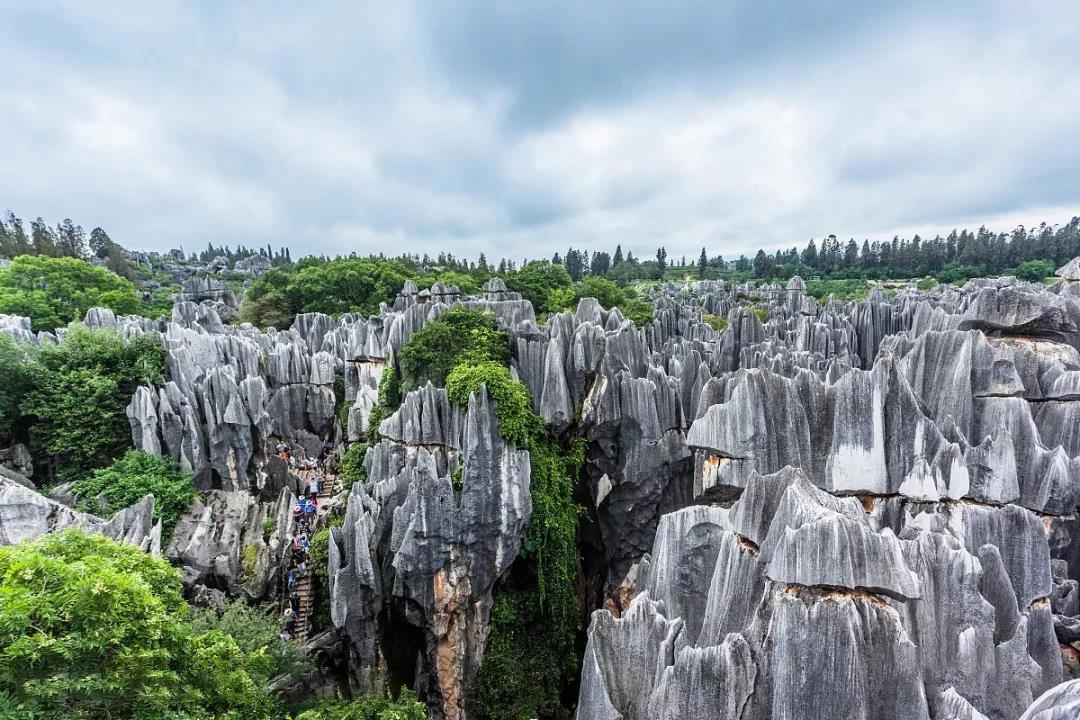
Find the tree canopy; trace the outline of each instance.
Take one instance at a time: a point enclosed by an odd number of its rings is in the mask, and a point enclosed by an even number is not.
[[[17,546],[0,547],[0,704],[11,717],[29,719],[91,720],[95,718],[157,718],[166,713],[189,713],[191,717],[207,717],[230,711],[237,717],[265,717],[268,701],[245,668],[243,653],[231,637],[219,631],[193,632],[182,595],[178,570],[134,547],[122,545],[101,536],[71,530]]]
[[[132,314],[140,312],[141,304],[133,284],[104,268],[94,266],[82,260],[69,257],[21,256],[14,259],[9,267],[0,269],[0,313],[28,316],[35,331],[52,330],[73,320],[81,320],[89,308],[106,307],[119,314]]]

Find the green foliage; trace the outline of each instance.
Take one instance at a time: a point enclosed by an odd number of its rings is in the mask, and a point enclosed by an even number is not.
[[[397,260],[384,260],[377,258],[342,258],[326,261],[308,258],[298,264],[299,270],[290,280],[286,289],[286,294],[295,312],[323,312],[329,314],[338,314],[346,312],[358,312],[369,314],[377,312],[379,303],[392,301],[413,272]]]
[[[497,362],[490,361],[477,364],[462,364],[452,370],[446,380],[446,390],[451,403],[467,408],[470,395],[478,391],[481,386],[486,386],[489,397],[496,401],[496,415],[499,421],[500,433],[504,438],[522,447],[528,446],[530,439],[537,436],[543,429],[543,423],[533,410],[530,394],[525,386],[512,378],[508,369]]]
[[[766,323],[768,319],[768,311],[759,305],[755,304],[749,304],[744,307],[756,316],[762,324]]]
[[[262,528],[264,540],[269,540],[275,529],[275,523],[273,517],[265,517],[262,522]]]
[[[311,572],[314,597],[314,621],[317,628],[324,629],[331,627],[328,558],[328,550],[330,535],[329,529],[324,529],[315,533],[310,539],[308,554],[308,564]]]
[[[0,333],[0,441],[9,441],[20,416],[19,407],[24,395],[32,388],[33,384],[30,367],[36,355],[36,348],[32,346],[21,346],[7,333]]]
[[[491,646],[468,697],[473,710],[482,718],[528,718],[550,715],[558,705],[561,689],[577,670],[573,645],[578,628],[578,600],[573,586],[577,571],[576,528],[580,510],[573,501],[573,486],[584,460],[584,440],[577,440],[566,452],[549,436],[541,419],[533,409],[530,394],[523,384],[513,379],[507,368],[491,361],[475,365],[459,365],[449,374],[446,387],[451,402],[464,407],[470,395],[484,386],[495,401],[501,436],[530,451],[530,484],[533,512],[518,562],[524,562],[533,581],[519,588],[505,587],[498,592],[492,623]]]
[[[1054,271],[1054,265],[1045,260],[1032,260],[1020,264],[1016,269],[1014,274],[1017,278],[1034,282],[1040,282],[1045,278],[1052,275]]]
[[[21,256],[14,259],[9,267],[0,269],[0,313],[28,316],[35,331],[52,330],[73,320],[81,320],[89,308],[97,306],[108,308],[119,314],[131,314],[140,312],[141,304],[133,284],[108,270],[71,257]]]
[[[165,561],[103,537],[68,530],[33,542],[0,548],[0,703],[12,716],[28,720],[159,717],[170,712],[186,712],[203,717],[231,710],[236,718],[266,716],[270,705],[246,670],[242,652],[232,638],[218,631],[195,632],[189,621],[178,572]]]
[[[107,516],[138,501],[148,494],[153,494],[155,499],[154,518],[162,521],[164,534],[168,536],[182,514],[186,511],[197,494],[192,484],[191,476],[182,474],[173,460],[130,449],[124,456],[105,468],[95,470],[90,476],[76,482],[74,490],[79,499],[77,507],[82,510],[103,516]]]
[[[541,608],[536,591],[514,589],[503,587],[497,592],[491,618],[491,639],[484,659],[474,681],[467,691],[467,703],[477,718],[484,720],[529,720],[533,718],[552,717],[558,708],[562,688],[567,680],[576,674],[577,662],[572,633],[558,632],[549,625],[550,615]]]
[[[249,543],[242,546],[240,559],[241,563],[241,577],[246,580],[252,578],[257,570],[258,554],[258,546],[253,543]]]
[[[726,330],[728,326],[728,322],[727,317],[710,314],[706,314],[702,316],[702,322],[703,322],[711,327],[719,334],[723,334]]]
[[[458,491],[462,490],[464,485],[463,476],[464,464],[459,464],[451,474],[451,485],[454,490]]]
[[[336,701],[324,702],[315,707],[300,714],[295,720],[426,720],[427,714],[426,707],[407,689],[403,689],[397,700],[375,695],[361,695],[350,702]]]
[[[286,293],[291,273],[278,269],[272,269],[265,272],[254,281],[243,297],[238,318],[239,322],[249,322],[256,326],[264,329],[271,326],[281,329],[291,326],[296,311],[292,308],[289,298]]]
[[[35,458],[47,458],[57,480],[61,482],[83,480],[93,469],[106,466],[130,445],[130,426],[125,411],[135,387],[141,383],[161,383],[163,378],[165,349],[150,336],[140,336],[127,342],[113,330],[92,330],[76,324],[69,329],[62,344],[42,346],[37,354],[37,362],[27,368],[34,385],[23,397],[20,410],[34,421],[30,428],[31,444]]]
[[[830,294],[840,301],[857,300],[866,298],[870,290],[870,286],[865,279],[846,279],[842,280],[806,281],[806,294],[821,300],[826,299]]]
[[[278,675],[306,670],[310,662],[303,652],[301,644],[295,641],[281,642],[279,620],[275,605],[253,606],[239,598],[228,601],[221,609],[211,608],[196,608],[191,611],[191,628],[197,634],[216,632],[233,639],[243,657],[243,667],[256,685],[262,688]]]
[[[413,279],[419,288],[431,287],[437,282],[457,286],[462,294],[471,295],[479,294],[482,290],[482,282],[470,275],[448,270],[441,271],[431,271]]]
[[[620,310],[626,318],[632,321],[637,327],[642,328],[652,322],[655,309],[651,303],[637,299],[629,299],[619,306]]]
[[[548,307],[550,294],[556,289],[569,287],[572,283],[570,276],[562,265],[553,264],[545,260],[536,260],[528,263],[517,272],[507,276],[505,281],[508,289],[521,293],[524,299],[529,300],[538,311]]]
[[[339,465],[339,477],[346,492],[357,482],[363,484],[367,479],[367,472],[363,463],[369,444],[362,442],[358,442],[350,444],[342,456]]]
[[[404,344],[398,356],[402,376],[401,395],[405,394],[429,381],[441,387],[452,369],[462,363],[476,364],[491,360],[504,364],[509,363],[509,343],[507,333],[498,327],[492,313],[458,306],[449,309],[427,324]]]

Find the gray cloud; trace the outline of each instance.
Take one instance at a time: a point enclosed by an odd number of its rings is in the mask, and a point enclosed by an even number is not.
[[[672,255],[725,254],[803,244],[812,236],[890,237],[895,232],[934,233],[963,223],[1061,222],[1080,211],[1080,154],[1074,139],[1080,116],[1079,54],[1074,37],[1080,8],[1066,3],[990,4],[757,3],[632,4],[473,3],[250,5],[153,0],[130,4],[69,0],[0,6],[0,64],[8,70],[0,90],[0,208],[102,226],[128,247],[197,249],[207,244],[289,244],[294,253],[419,252],[535,258],[573,246],[611,250],[617,242],[643,255],[664,244]]]

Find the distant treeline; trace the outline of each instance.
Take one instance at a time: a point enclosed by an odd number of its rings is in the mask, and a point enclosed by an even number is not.
[[[1035,280],[1080,254],[1080,216],[1055,227],[1044,223],[1034,228],[1018,227],[1009,232],[994,232],[983,226],[974,231],[955,229],[947,235],[925,239],[916,234],[911,239],[895,237],[890,241],[841,241],[833,234],[819,241],[811,239],[803,249],[795,247],[770,253],[760,249],[751,259],[743,254],[733,260],[709,253],[706,245],[697,258],[672,260],[663,246],[657,249],[655,256],[643,259],[617,245],[612,253],[569,248],[564,254],[555,253],[550,262],[564,267],[574,283],[586,277],[606,278],[623,287],[636,280],[674,279],[692,275],[704,278],[763,278],[784,279],[796,274],[836,279],[935,277],[944,282],[1013,272]],[[91,253],[108,261],[109,268],[124,275],[123,250],[98,226],[88,234],[68,218],[51,228],[40,217],[29,223],[29,232],[23,221],[10,212],[0,219],[0,257],[11,258],[22,255],[87,258]],[[514,275],[530,261],[505,258],[491,264],[482,252],[474,262],[442,251],[437,255],[403,254],[394,259],[419,275],[433,270],[472,274],[476,278]],[[290,248],[215,246],[211,243],[199,253],[190,253],[189,260],[207,263],[220,256],[231,264],[259,254],[270,259],[273,268],[293,266]],[[376,257],[389,259],[384,252]]]

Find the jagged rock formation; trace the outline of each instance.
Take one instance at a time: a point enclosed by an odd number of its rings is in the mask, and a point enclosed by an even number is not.
[[[474,298],[442,283],[421,291],[412,281],[374,316],[301,314],[287,331],[226,324],[237,304],[222,285],[197,280],[186,284],[169,320],[158,322],[91,311],[85,321],[131,335],[156,332],[169,351],[167,385],[137,390],[128,409],[136,447],[173,457],[195,475],[204,497],[182,521],[166,553],[184,567],[190,590],[209,588],[258,597],[273,594],[295,481],[271,450],[279,440],[313,455],[326,439],[364,438],[384,373],[411,336],[454,304],[490,310],[510,336],[512,372],[530,389],[535,409],[554,435],[587,440],[586,462],[576,495],[588,504],[580,529],[583,605],[593,613],[580,678],[578,718],[1019,718],[1068,717],[1075,696],[1063,673],[1080,672],[1080,258],[1059,270],[1060,283],[1049,288],[1002,277],[891,295],[878,288],[854,303],[810,297],[799,277],[782,287],[703,281],[651,290],[655,321],[642,329],[591,299],[538,325],[533,307],[495,278]],[[491,398],[480,392],[465,409],[451,406],[443,389],[428,386],[413,392],[384,423],[365,460],[369,482],[351,488],[344,523],[329,543],[333,614],[355,688],[374,688],[386,672],[416,688],[438,718],[467,717],[464,693],[485,651],[493,589],[517,556],[530,516],[529,455],[501,440]],[[34,335],[20,318],[0,318],[0,329],[35,343],[62,341],[63,333]],[[727,319],[723,333],[702,321],[706,313]],[[340,401],[351,403],[342,425],[335,414]],[[275,517],[269,540],[257,526]]]
[[[381,425],[382,441],[370,450],[366,458],[369,486],[354,485],[342,528],[332,530],[330,549],[331,618],[348,636],[355,680],[362,688],[373,689],[376,669],[386,661],[396,672],[416,671],[415,682],[434,706],[434,718],[465,718],[464,691],[484,656],[494,585],[516,557],[531,513],[529,453],[501,440],[493,405],[485,390],[471,396],[467,410],[450,405],[445,391],[429,385],[408,395],[401,408]],[[403,626],[387,642],[380,638],[380,618],[387,613]],[[455,487],[451,475],[461,467],[461,488]],[[401,639],[411,634],[419,641],[410,648]]]
[[[119,511],[110,519],[104,519],[74,510],[37,492],[29,482],[20,482],[0,473],[0,545],[8,545],[36,539],[44,535],[74,528],[102,534],[115,540],[137,546],[155,555],[160,554],[161,524],[153,522],[154,498],[148,495],[138,503]]]

